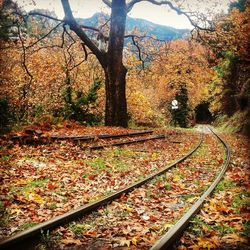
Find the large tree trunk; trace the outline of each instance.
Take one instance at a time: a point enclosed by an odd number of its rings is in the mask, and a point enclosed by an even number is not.
[[[126,21],[126,17],[127,13],[125,0],[113,0],[112,4],[111,25],[109,37],[109,45],[107,55],[107,65],[104,69],[105,73],[106,105],[105,116],[105,125],[112,126],[118,126],[127,127],[128,123],[127,114],[126,91],[126,76],[127,70],[124,66],[122,61],[123,55],[124,37]]]
[[[61,0],[65,14],[64,22],[70,26],[70,27],[93,53],[97,58],[104,69],[105,75],[106,102],[105,111],[105,125],[112,126],[118,126],[127,127],[128,123],[127,114],[126,91],[126,76],[127,70],[123,64],[123,52],[125,28],[127,12],[126,0],[112,0],[111,24],[109,36],[109,44],[107,52],[100,51],[78,24],[74,18],[68,0]]]
[[[105,73],[106,104],[105,111],[105,125],[110,126],[119,126],[126,127],[128,126],[127,117],[127,107],[125,91],[126,79],[126,73],[127,71],[125,67],[121,67],[120,65],[117,65],[117,67],[108,67]]]

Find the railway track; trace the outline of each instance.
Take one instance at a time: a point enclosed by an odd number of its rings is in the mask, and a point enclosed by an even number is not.
[[[62,136],[52,135],[51,138],[53,140],[67,140],[82,141],[86,141],[100,139],[110,139],[119,138],[130,137],[134,137],[144,135],[148,135],[153,133],[153,131],[151,130],[145,130],[143,131],[133,132],[129,133],[117,134],[108,134],[92,135],[88,135],[70,136]]]
[[[114,193],[100,200],[91,203],[74,210],[50,220],[43,223],[37,225],[31,228],[13,236],[1,242],[0,245],[1,249],[29,249],[30,245],[30,239],[33,243],[38,240],[42,231],[50,230],[73,220],[75,220],[99,208],[108,204],[114,200],[125,196],[129,193],[148,183],[153,180],[162,176],[172,168],[176,166],[182,162],[194,153],[202,144],[202,139],[196,146],[196,147],[187,154],[176,161],[170,165],[129,186]],[[221,141],[228,151],[227,152],[228,157],[224,163],[223,169],[216,179],[203,195],[199,199],[177,223],[168,232],[165,236],[164,236],[152,246],[152,249],[165,249],[173,243],[181,232],[185,227],[190,219],[198,210],[204,200],[212,191],[219,181],[223,175],[226,169],[229,159],[229,152],[228,148],[224,142],[220,139]],[[163,139],[163,135],[158,137],[152,137],[152,139]],[[123,142],[122,145],[127,143]],[[132,141],[135,143],[136,140]],[[140,142],[140,138],[138,142]]]
[[[110,144],[101,145],[93,146],[89,147],[90,150],[94,150],[103,149],[109,147],[120,146],[134,144],[139,143],[143,143],[147,141],[157,140],[161,139],[165,139],[165,135],[158,135],[156,136],[152,136],[148,138],[139,139],[126,141],[110,143]]]
[[[13,142],[17,142],[24,145],[28,144],[33,145],[42,144],[46,144],[51,143],[57,141],[67,141],[82,142],[86,142],[98,140],[117,139],[119,139],[127,137],[131,138],[132,137],[144,136],[152,134],[154,132],[151,130],[135,131],[135,132],[116,134],[107,134],[85,135],[55,135],[47,136],[42,133],[42,131],[38,130],[26,130],[26,133],[23,135],[14,135],[10,138]]]
[[[214,131],[210,129],[210,130],[217,138],[222,144],[223,145],[225,149],[225,153],[226,157],[220,172],[212,183],[200,197],[189,209],[178,221],[173,227],[171,227],[169,231],[150,248],[150,250],[153,250],[166,249],[172,245],[178,238],[186,227],[191,219],[199,210],[207,197],[211,194],[222,178],[226,171],[230,161],[230,150],[227,144],[223,141],[221,137],[214,133]]]

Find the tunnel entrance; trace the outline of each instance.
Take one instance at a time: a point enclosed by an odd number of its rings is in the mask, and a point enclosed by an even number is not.
[[[197,123],[209,123],[211,122],[213,118],[211,112],[209,110],[209,103],[202,103],[200,104],[195,108],[196,120]]]

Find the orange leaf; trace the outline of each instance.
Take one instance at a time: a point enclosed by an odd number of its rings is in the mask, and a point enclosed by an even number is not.
[[[94,237],[98,236],[97,235],[97,232],[95,231],[88,231],[82,234],[85,236]]]
[[[52,183],[48,183],[48,189],[53,189],[57,186],[56,185]]]
[[[66,245],[78,245],[78,246],[82,245],[81,241],[79,239],[69,238],[65,238],[67,239],[62,239],[61,242],[62,243]]]

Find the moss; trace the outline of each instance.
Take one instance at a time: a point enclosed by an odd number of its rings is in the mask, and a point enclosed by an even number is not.
[[[249,137],[250,137],[250,120],[247,120],[243,125],[242,132],[243,134]]]
[[[237,112],[231,117],[229,117],[224,115],[217,118],[214,124],[216,126],[217,126],[220,131],[228,133],[239,133],[239,132],[249,136],[250,134],[250,120],[247,118],[248,114],[247,112]]]

